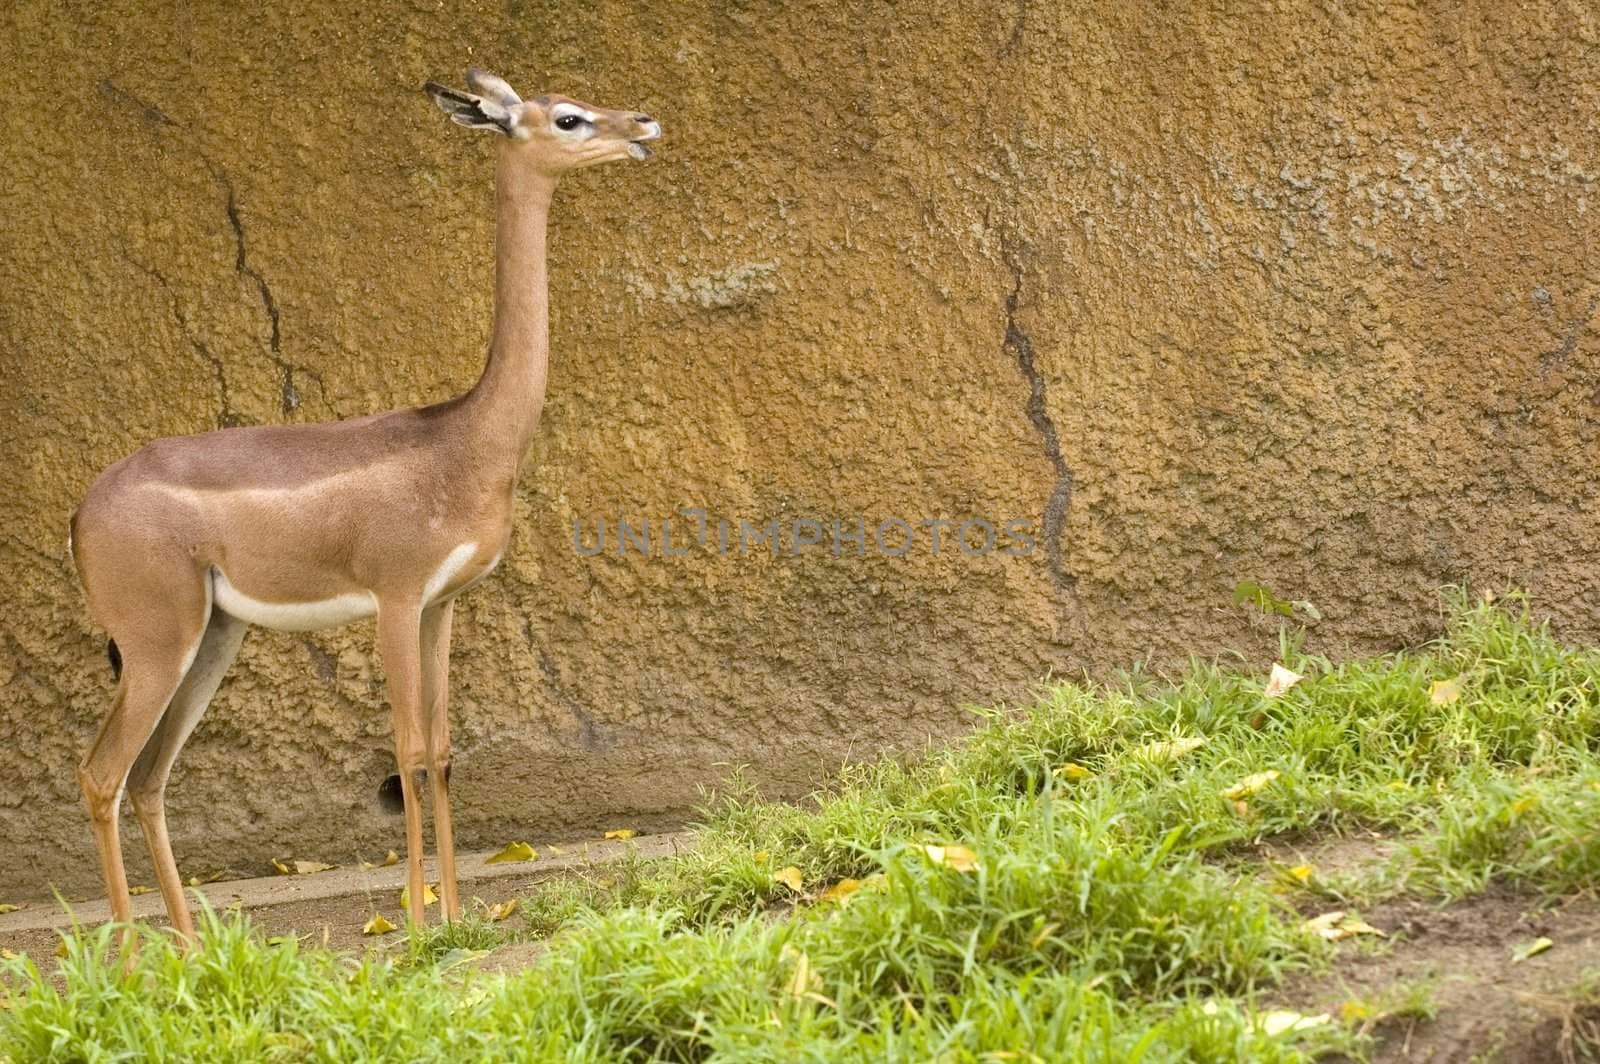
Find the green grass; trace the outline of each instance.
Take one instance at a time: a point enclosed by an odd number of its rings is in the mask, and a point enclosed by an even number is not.
[[[1288,1061],[1362,1049],[1359,1035],[1336,1022],[1278,1034],[1264,1003],[1285,972],[1326,964],[1331,948],[1299,927],[1320,893],[1369,901],[1401,890],[1456,897],[1495,881],[1555,895],[1588,884],[1600,869],[1600,654],[1561,647],[1513,601],[1511,608],[1457,603],[1447,637],[1417,652],[1339,665],[1301,652],[1287,635],[1279,660],[1306,678],[1278,699],[1262,697],[1263,676],[1195,662],[1175,683],[1137,675],[1111,686],[1056,685],[1026,710],[986,712],[973,735],[910,766],[888,760],[852,767],[804,806],[764,803],[738,778],[710,801],[695,849],[671,860],[614,864],[547,885],[524,903],[521,935],[549,937],[549,950],[525,973],[486,977],[460,962],[504,937],[504,926],[473,922],[415,937],[400,962],[357,961],[254,935],[245,923],[206,918],[203,948],[186,962],[153,931],[131,976],[106,963],[106,930],[73,939],[58,986],[24,959],[1,968],[0,1055],[20,1060],[883,1060]],[[1318,877],[1287,892],[1248,857],[1254,839],[1309,838],[1360,827],[1408,840],[1394,860],[1354,877]],[[1235,800],[1218,793],[1267,769],[1279,774],[1258,792]],[[973,867],[930,856],[930,845],[968,848]],[[847,878],[861,884],[845,901],[822,901],[821,892]],[[802,880],[799,894],[773,874],[792,865]],[[1460,696],[1430,698],[1441,681]],[[1205,740],[1179,754],[1173,739]]]

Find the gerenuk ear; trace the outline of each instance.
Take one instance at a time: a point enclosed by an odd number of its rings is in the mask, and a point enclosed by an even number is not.
[[[484,70],[475,67],[467,69],[466,78],[468,89],[480,96],[494,101],[507,109],[515,108],[523,101],[505,80]]]
[[[515,136],[515,116],[505,107],[491,100],[429,81],[424,85],[424,89],[434,101],[455,123],[470,128],[492,129],[508,136]]]

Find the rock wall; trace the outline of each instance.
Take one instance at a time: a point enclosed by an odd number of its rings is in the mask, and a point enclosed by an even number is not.
[[[465,389],[478,371],[489,319],[492,219],[490,143],[444,121],[417,88],[477,62],[530,92],[547,88],[659,115],[667,131],[655,164],[585,171],[562,186],[553,230],[553,378],[508,560],[457,608],[454,705],[458,826],[463,846],[673,821],[735,763],[776,794],[798,794],[838,760],[917,746],[963,726],[962,703],[1018,700],[1040,678],[1234,650],[1269,656],[1276,631],[1229,601],[1242,578],[1318,605],[1311,643],[1334,654],[1412,643],[1436,630],[1441,584],[1526,586],[1572,639],[1599,638],[1595,445],[1600,409],[1600,15],[1586,2],[940,4],[758,2],[308,6],[18,3],[5,11],[0,114],[0,568],[12,600],[0,620],[0,896],[97,889],[98,871],[72,769],[110,696],[110,677],[63,553],[67,517],[98,470],[150,438],[242,424],[311,422],[435,400]],[[402,829],[376,799],[393,759],[371,629],[360,627],[304,637],[257,631],[177,768],[168,809],[184,874],[261,870],[273,854],[346,862],[398,845]],[[882,521],[1028,520],[1033,552],[969,554],[923,527],[901,557],[872,542]],[[655,551],[587,555],[598,520],[651,521]],[[782,551],[717,549],[715,521],[786,527]],[[661,554],[659,521],[703,509],[712,535],[680,558]],[[820,523],[824,545],[790,552],[793,521]],[[149,874],[131,817],[125,829],[134,879]],[[867,549],[829,542],[863,520]]]

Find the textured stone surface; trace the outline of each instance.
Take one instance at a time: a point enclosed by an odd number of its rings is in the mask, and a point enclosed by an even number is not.
[[[530,91],[546,87],[659,115],[668,134],[654,166],[608,166],[565,183],[552,236],[554,317],[551,392],[506,564],[458,606],[455,665],[458,831],[464,847],[607,825],[669,823],[734,761],[778,793],[798,793],[827,765],[959,728],[961,703],[1022,697],[1037,677],[1236,649],[1265,657],[1274,636],[1228,602],[1233,583],[1250,577],[1322,608],[1312,643],[1333,653],[1416,641],[1435,630],[1439,584],[1464,581],[1526,585],[1571,638],[1600,636],[1594,549],[1600,298],[1600,19],[1589,4],[948,4],[929,10],[847,3],[565,4],[188,5],[180,17],[124,1],[61,6],[26,0],[6,10],[0,124],[0,565],[11,600],[0,619],[0,893],[93,889],[98,874],[72,770],[111,691],[101,647],[62,555],[67,516],[97,471],[149,438],[234,424],[311,421],[436,400],[471,383],[487,336],[492,238],[490,144],[443,121],[416,87],[478,61]],[[169,811],[182,867],[259,872],[271,853],[342,862],[396,845],[402,832],[375,799],[393,758],[369,627],[305,637],[256,632],[175,772]],[[688,505],[728,519],[1031,518],[1042,541],[1029,558],[914,549],[905,557],[579,555],[572,520],[663,518]],[[132,824],[125,828],[135,879],[149,868]]]

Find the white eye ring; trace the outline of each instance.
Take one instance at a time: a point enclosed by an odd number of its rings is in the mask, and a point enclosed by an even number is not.
[[[595,115],[576,105],[569,103],[560,103],[553,108],[551,114],[551,124],[558,132],[570,136],[589,136],[594,132]]]

